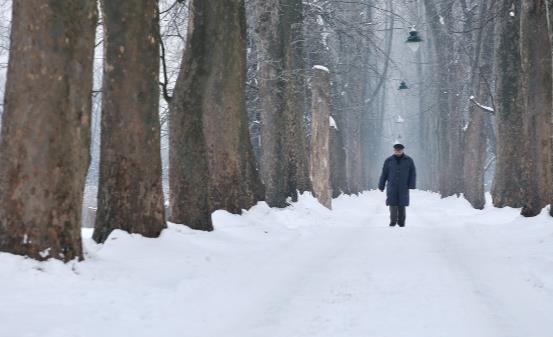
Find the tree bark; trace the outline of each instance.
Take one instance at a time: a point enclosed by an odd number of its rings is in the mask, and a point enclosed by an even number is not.
[[[552,58],[553,63],[553,0],[547,0],[546,3],[547,17],[547,21],[549,33],[549,38],[551,48]],[[553,183],[550,186],[550,193],[551,193],[549,201],[550,204],[549,213],[553,217]],[[552,175],[553,177],[553,165],[551,165]],[[552,120],[553,118],[553,105],[552,107]],[[551,153],[551,158],[553,158],[553,152]],[[553,127],[553,119],[552,121],[552,129]],[[553,150],[553,145],[552,147],[552,152]],[[553,91],[553,86],[552,89]],[[552,132],[553,134],[553,129]]]
[[[246,66],[245,17],[243,0],[235,0],[223,2],[192,0],[187,43],[170,108],[170,191],[171,221],[187,225],[195,229],[212,230],[211,213],[219,208],[234,213],[238,213],[263,199],[263,188],[258,178],[248,129],[245,99]]]
[[[97,217],[93,237],[96,242],[104,242],[114,229],[121,229],[131,233],[137,233],[149,237],[157,237],[165,227],[164,205],[161,174],[159,105],[159,24],[157,0],[145,0],[109,1],[103,0],[102,5],[104,28],[104,62],[102,98],[102,123]]]
[[[464,165],[464,196],[475,209],[483,209],[485,204],[484,179],[484,170],[486,158],[486,120],[489,115],[485,112],[481,111],[480,107],[473,104],[469,108],[469,120],[467,129],[465,134]],[[493,63],[492,57],[493,43],[492,29],[490,29],[490,24],[493,25],[493,21],[487,23],[490,10],[488,0],[481,0],[479,5],[480,11],[477,25],[478,29],[474,43],[475,47],[474,60],[472,67],[472,93],[484,104],[489,96],[488,84],[488,79],[491,75]]]
[[[438,186],[439,191],[442,197],[450,196],[461,192],[462,182],[462,147],[461,121],[459,107],[451,101],[458,99],[453,93],[452,87],[458,83],[460,70],[456,65],[451,65],[452,55],[454,49],[453,40],[448,34],[447,27],[440,22],[440,17],[444,17],[447,25],[451,23],[450,8],[446,8],[443,14],[433,0],[424,0],[426,17],[428,21],[433,40],[434,56],[438,69],[434,75],[437,86],[434,90],[438,109],[436,113],[437,119],[435,134],[437,138],[437,146]]]
[[[330,163],[330,178],[331,182],[332,198],[337,198],[341,193],[346,193],[347,187],[345,164],[344,166],[346,155],[342,139],[343,139],[340,123],[334,127],[330,126],[329,143],[330,153],[329,157]],[[336,124],[335,118],[333,118]]]
[[[256,33],[259,61],[259,103],[261,122],[261,150],[260,167],[261,175],[266,191],[266,201],[270,206],[283,207],[287,205],[287,197],[297,198],[297,191],[303,192],[310,189],[307,160],[307,153],[303,122],[304,103],[303,98],[304,57],[302,41],[302,4],[300,0],[268,0],[256,2],[256,10],[257,22]]]
[[[520,34],[520,12],[521,8],[519,0],[501,0],[497,5],[498,12],[495,33],[496,39],[495,60],[497,69],[496,74],[495,110],[497,131],[497,145],[496,168],[491,191],[494,207],[523,207],[523,187],[522,174],[523,170],[521,155],[524,150],[523,145],[523,117],[522,96],[520,90],[521,81]],[[509,15],[512,7],[515,16]]]
[[[536,216],[550,201],[551,171],[551,118],[552,96],[552,69],[551,50],[548,31],[545,0],[524,0],[522,3],[520,35],[522,75],[522,90],[525,113],[523,119],[524,149],[521,155],[524,170],[523,175],[525,198],[521,214],[525,216]]]
[[[329,137],[330,99],[330,83],[328,71],[320,68],[313,68],[312,91],[312,121],[311,144],[310,169],[310,173],[314,196],[318,199],[321,204],[330,209],[331,209],[330,168],[329,161]]]
[[[359,20],[367,20],[367,3],[349,2],[351,3],[337,3],[335,10],[341,18],[337,20],[339,24],[336,32],[337,38],[336,49],[338,65],[335,70],[339,73],[335,81],[338,86],[341,105],[336,116],[339,125],[345,152],[345,173],[347,186],[344,192],[348,194],[357,194],[367,188],[368,179],[363,176],[362,133],[362,117],[368,105],[365,101],[366,96],[367,68],[368,59],[367,32],[363,27],[354,26],[352,30],[352,25]]]
[[[89,154],[93,51],[97,14],[95,1],[52,0],[48,1],[13,1],[11,41],[0,146],[0,250],[41,260],[54,258],[66,261],[83,258],[81,242],[81,208],[86,173],[90,159]]]

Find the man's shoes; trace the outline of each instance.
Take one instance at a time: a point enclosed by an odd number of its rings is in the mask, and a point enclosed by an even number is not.
[[[391,222],[389,225],[391,227],[393,227],[397,224],[395,222]]]
[[[405,223],[399,223],[399,225],[398,223],[399,227],[405,227]]]

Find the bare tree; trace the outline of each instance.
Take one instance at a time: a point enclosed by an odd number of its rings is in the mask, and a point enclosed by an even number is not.
[[[98,242],[105,241],[113,229],[122,229],[132,233],[138,233],[148,237],[157,237],[165,226],[164,207],[161,174],[159,107],[159,22],[157,0],[130,0],[128,1],[102,1],[102,7],[104,26],[104,60],[102,108],[102,126],[100,160],[100,173],[98,195],[98,208],[93,238]]]
[[[81,205],[86,173],[89,161],[90,123],[94,37],[97,16],[96,3],[91,0],[80,1],[59,0],[46,2],[26,1],[14,1],[13,9],[10,53],[0,147],[0,250],[32,257],[40,260],[54,258],[66,261],[83,258],[81,242]]]
[[[261,143],[260,166],[261,177],[266,189],[266,201],[270,206],[283,207],[287,205],[287,197],[297,198],[297,190],[302,192],[310,189],[308,170],[306,141],[303,126],[303,120],[305,89],[303,82],[304,60],[302,37],[303,10],[301,0],[268,0],[256,2],[256,41],[258,59],[259,97],[259,105],[261,121]]]
[[[496,37],[495,60],[497,70],[496,74],[495,109],[497,132],[497,154],[495,174],[491,191],[494,207],[522,207],[524,197],[522,176],[523,170],[521,156],[523,152],[523,98],[519,88],[521,84],[520,33],[520,17],[521,3],[517,0],[499,0],[497,4],[497,21],[494,33]]]
[[[525,216],[536,216],[549,203],[551,194],[550,190],[551,182],[551,139],[552,75],[551,52],[547,21],[545,0],[523,0],[521,11],[521,27],[520,31],[521,51],[522,85],[523,104],[525,113],[523,118],[524,150],[520,155],[524,169],[522,178],[524,182],[525,198],[521,214]]]
[[[246,59],[245,36],[246,32],[244,6],[243,0],[236,0],[221,2],[192,0],[190,22],[186,48],[170,108],[169,130],[170,134],[170,200],[172,221],[185,224],[195,229],[212,230],[211,214],[214,210],[224,209],[237,214],[263,199],[263,188],[258,177],[249,136],[245,103]]]
[[[484,183],[484,172],[486,157],[486,140],[487,138],[486,119],[489,118],[488,112],[479,105],[473,104],[469,110],[469,119],[465,134],[464,163],[464,195],[474,208],[483,209],[485,204]],[[478,29],[474,41],[474,52],[473,61],[471,66],[472,72],[472,87],[473,93],[477,98],[483,102],[489,102],[491,97],[490,88],[488,82],[492,72],[493,62],[493,25],[494,21],[486,22],[490,11],[491,3],[489,0],[480,0],[478,5],[479,11],[479,17],[476,21]]]
[[[321,204],[330,209],[331,205],[330,170],[329,142],[330,114],[330,83],[328,69],[316,65],[313,70],[312,91],[312,122],[311,145],[310,168],[310,175],[313,187],[313,194],[318,199]]]

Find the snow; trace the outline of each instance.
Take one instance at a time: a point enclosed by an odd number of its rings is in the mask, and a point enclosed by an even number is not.
[[[44,250],[39,252],[39,255],[43,258],[49,257],[51,248],[46,248],[48,249],[44,249]]]
[[[471,101],[479,107],[484,110],[493,114],[494,110],[493,108],[482,104],[477,101],[476,100],[474,96],[470,96],[469,99]]]
[[[335,129],[338,130],[338,128],[336,122],[332,116],[329,116],[329,125],[330,127]]]
[[[326,67],[321,65],[315,65],[314,64],[313,69],[316,69],[324,71],[328,73],[329,71],[330,70]]]
[[[413,190],[405,228],[388,227],[388,211],[384,205],[385,193],[371,191],[358,196],[343,196],[333,201],[334,210],[329,211],[307,193],[287,209],[271,209],[262,202],[240,216],[221,211],[213,213],[215,232],[194,231],[182,225],[171,224],[157,240],[115,231],[103,246],[92,243],[90,229],[83,229],[86,261],[64,264],[58,261],[39,262],[5,253],[0,253],[0,336],[27,337],[157,336],[298,337],[310,336],[325,337],[468,337],[550,337],[553,306],[553,221],[546,211],[534,218],[522,218],[517,208],[473,210],[464,199],[453,197],[442,199],[434,193]]]
[[[317,24],[321,26],[323,26],[324,25],[324,21],[322,16],[321,15],[317,15]]]
[[[326,32],[322,32],[321,35],[322,43],[326,50],[327,49],[328,51],[328,38],[330,34],[331,33]]]

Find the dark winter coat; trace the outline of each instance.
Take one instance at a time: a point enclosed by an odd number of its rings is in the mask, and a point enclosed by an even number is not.
[[[416,189],[416,171],[413,159],[404,154],[398,160],[395,155],[393,155],[387,158],[384,163],[381,176],[379,182],[379,189],[383,191],[387,181],[387,196],[386,205],[395,206],[409,206],[409,189]]]

